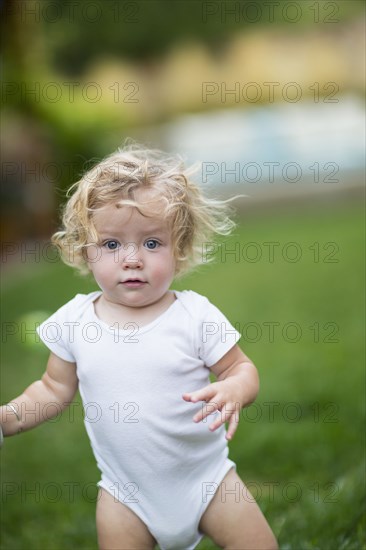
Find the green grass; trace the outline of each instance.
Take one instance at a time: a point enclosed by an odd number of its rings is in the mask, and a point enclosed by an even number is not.
[[[226,251],[239,245],[241,258],[218,256],[215,264],[204,267],[172,287],[178,289],[189,288],[205,295],[222,310],[243,335],[240,345],[257,365],[261,380],[261,389],[256,403],[244,411],[238,430],[230,446],[230,456],[237,464],[239,475],[248,484],[275,533],[282,549],[357,550],[365,546],[364,403],[364,295],[363,208],[359,202],[321,204],[310,208],[303,205],[254,210],[243,218],[235,234],[226,241]],[[96,549],[95,508],[96,485],[99,475],[83,425],[79,396],[73,422],[67,410],[62,416],[22,435],[6,439],[2,454],[2,549],[56,550],[71,548]],[[17,322],[24,314],[36,310],[53,311],[79,292],[88,292],[96,288],[92,282],[81,279],[64,265],[43,263],[32,267],[4,281],[2,304],[3,323]],[[48,353],[42,345],[30,347],[17,336],[7,336],[2,353],[2,403],[9,401],[43,373]],[[288,242],[296,242],[303,256],[292,264],[282,256]],[[263,255],[259,261],[252,261],[255,247],[245,248],[245,244],[254,242]],[[274,261],[269,262],[266,242],[276,242]],[[198,550],[218,548],[206,538],[198,545]],[[329,263],[331,248],[325,243],[337,243],[338,251],[333,257],[337,262]],[[319,262],[315,254],[314,243],[319,243]],[[269,322],[273,328],[273,336],[269,332]]]

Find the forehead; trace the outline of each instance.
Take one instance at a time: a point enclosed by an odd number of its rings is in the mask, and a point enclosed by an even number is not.
[[[146,232],[168,232],[170,228],[170,224],[162,215],[163,209],[163,205],[161,201],[155,201],[144,206],[141,213],[135,206],[122,205],[117,203],[109,204],[94,212],[93,217],[94,225],[98,232],[103,234],[108,233],[124,232],[126,230],[131,228],[137,232],[145,233]]]

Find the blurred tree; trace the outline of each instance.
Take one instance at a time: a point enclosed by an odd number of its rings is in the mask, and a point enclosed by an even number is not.
[[[168,103],[166,96],[173,97],[174,87],[201,74],[196,67],[204,66],[206,47],[201,61],[194,48],[199,42],[209,47],[209,62],[213,52],[219,70],[222,55],[225,61],[225,47],[230,51],[232,35],[247,29],[251,34],[255,26],[283,27],[285,36],[298,34],[300,27],[313,27],[317,16],[320,24],[315,25],[318,34],[334,32],[336,26],[327,24],[325,18],[333,8],[339,11],[334,15],[341,22],[364,12],[364,4],[357,0],[287,2],[283,0],[201,0],[0,0],[3,80],[2,85],[2,133],[9,146],[3,148],[3,156],[9,172],[3,172],[2,204],[8,210],[21,204],[25,211],[32,211],[28,219],[21,213],[16,219],[27,220],[27,232],[36,228],[41,201],[33,200],[31,182],[36,165],[42,167],[55,163],[62,169],[55,182],[44,172],[39,180],[47,180],[59,196],[83,172],[88,158],[105,155],[106,136],[123,136],[130,126],[158,121],[159,117],[177,112],[178,102]],[[144,86],[146,94],[137,105],[117,99],[111,109],[111,102],[87,102],[80,91],[86,77],[101,66],[106,66],[107,60],[121,67],[132,67],[124,82],[129,84],[129,74],[137,74]],[[303,17],[295,24],[285,20],[283,8],[292,5],[299,6]],[[251,59],[258,65],[260,53],[255,45]],[[76,87],[75,100],[67,96],[68,85]],[[185,51],[178,63],[174,48]],[[61,89],[62,97],[57,101],[51,97]],[[194,62],[187,58],[193,43]],[[37,193],[45,195],[41,183],[37,186]],[[239,73],[234,65],[232,71],[233,79]],[[42,234],[47,231],[47,222],[42,223]],[[160,98],[163,108],[159,110],[156,98]],[[115,91],[112,85],[106,84],[108,91]],[[349,48],[355,48],[351,38]],[[187,90],[181,85],[183,95]],[[50,214],[53,208],[49,200]]]
[[[356,0],[342,0],[336,3],[330,3],[324,0],[315,3],[310,0],[303,0],[299,3],[293,3],[282,0],[256,0],[216,0],[210,1],[188,0],[98,0],[88,1],[56,0],[46,0],[40,2],[45,31],[51,46],[49,54],[54,68],[71,77],[81,74],[91,60],[103,53],[104,56],[123,57],[135,61],[144,62],[145,66],[154,65],[154,59],[161,56],[177,43],[198,39],[207,44],[213,53],[220,55],[222,48],[233,33],[242,31],[248,27],[271,24],[284,25],[287,31],[298,33],[299,27],[315,23],[326,24],[328,20],[344,21],[355,13],[363,13],[363,3]]]
[[[172,45],[195,37],[211,45],[212,49],[220,49],[220,45],[236,28],[245,26],[246,22],[236,17],[228,17],[224,25],[220,12],[220,2],[206,2],[179,0],[148,0],[128,1],[98,0],[91,3],[86,2],[85,7],[89,4],[89,9],[83,9],[81,2],[72,15],[66,8],[64,0],[57,0],[61,17],[53,24],[46,24],[45,29],[53,43],[52,62],[55,68],[71,77],[82,73],[89,62],[100,54],[126,58],[136,61],[143,62],[145,66],[154,65],[154,60],[170,49]],[[206,13],[206,4],[210,10],[211,16]],[[60,29],[67,29],[67,34],[63,33]]]

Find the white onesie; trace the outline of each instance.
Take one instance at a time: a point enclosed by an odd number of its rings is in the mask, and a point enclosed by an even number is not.
[[[162,550],[193,550],[203,537],[198,525],[218,486],[228,471],[237,465],[229,459],[225,424],[211,433],[209,427],[220,412],[212,413],[203,421],[195,423],[192,417],[205,406],[204,402],[193,403],[184,401],[181,394],[201,389],[210,383],[210,368],[239,340],[240,335],[221,312],[204,297],[193,291],[174,291],[176,299],[160,316],[141,328],[135,323],[109,326],[96,316],[93,302],[102,294],[99,290],[86,295],[78,294],[38,327],[37,332],[50,350],[64,360],[76,363],[79,389],[83,403],[86,428],[101,476],[98,484],[133,511],[144,522]]]

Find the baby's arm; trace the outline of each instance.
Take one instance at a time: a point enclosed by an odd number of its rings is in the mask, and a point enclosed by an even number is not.
[[[255,399],[259,390],[259,378],[257,369],[251,361],[236,344],[214,365],[210,367],[211,371],[215,374],[217,381],[197,391],[183,394],[182,398],[187,401],[196,402],[201,400],[206,402],[201,411],[194,416],[193,420],[197,423],[218,409],[222,413],[219,417],[209,428],[214,430],[227,421],[229,424],[227,435],[227,439],[231,439],[236,430],[239,420],[239,413],[242,408],[252,403]]]
[[[0,407],[0,424],[3,430],[4,436],[10,436],[22,431],[28,430],[49,419],[54,417],[71,403],[76,393],[78,386],[78,379],[76,373],[76,364],[64,360],[51,352],[48,361],[46,370],[41,379],[28,386],[22,394],[11,401],[9,405],[4,405]],[[56,406],[50,406],[51,403]]]

